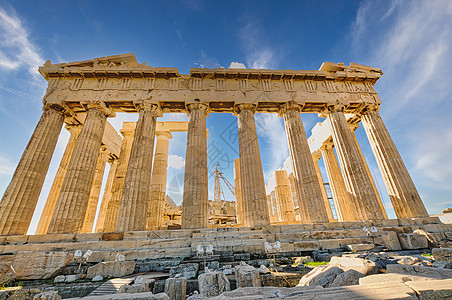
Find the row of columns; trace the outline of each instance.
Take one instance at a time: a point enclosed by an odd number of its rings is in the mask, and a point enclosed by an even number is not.
[[[101,147],[103,133],[109,111],[106,107],[98,104],[87,105],[88,113],[80,132],[74,129],[64,155],[66,159],[62,161],[45,208],[48,217],[42,219],[39,226],[40,232],[55,233],[87,232],[92,225],[107,157]],[[138,104],[139,117],[135,132],[123,132],[124,137],[119,159],[112,162],[96,231],[114,231],[145,230],[147,225],[154,228],[160,225],[149,222],[149,215],[161,211],[160,207],[149,209],[148,205],[151,194],[161,202],[164,186],[160,183],[152,184],[151,179],[156,118],[162,114],[158,104]],[[64,114],[58,107],[46,107],[0,204],[0,235],[26,234],[63,122]],[[338,213],[359,220],[385,219],[384,209],[374,191],[374,186],[355,138],[339,105],[328,106],[327,117],[331,124],[333,140],[339,160],[346,198],[338,196],[336,201],[342,201],[344,209]],[[300,115],[301,105],[288,103],[282,106],[279,113],[284,119],[290,154],[293,166],[295,191],[302,223],[328,222],[332,220],[319,175],[319,171],[311,155]],[[270,221],[254,115],[257,106],[250,104],[242,104],[235,107],[238,124],[240,162],[236,167],[239,175],[240,205],[239,218],[244,226],[268,225]],[[206,120],[208,108],[207,104],[195,103],[187,106],[189,120],[184,187],[182,228],[198,228],[207,227],[208,217],[208,193]],[[418,217],[428,215],[410,177],[375,107],[371,107],[363,113],[362,120],[387,186],[398,217]],[[338,166],[333,163],[331,149],[326,148],[321,151],[328,165],[327,171],[333,178],[338,176]],[[289,181],[284,177],[283,189],[278,192],[281,198],[288,196]],[[342,182],[338,179],[334,193],[338,193]],[[293,216],[289,215],[284,217],[291,220]],[[293,210],[290,206],[285,211]]]

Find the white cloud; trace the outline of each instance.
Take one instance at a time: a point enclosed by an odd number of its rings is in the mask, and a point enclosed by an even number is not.
[[[229,68],[240,69],[246,69],[246,67],[243,63],[237,62],[231,62]]]
[[[183,169],[185,166],[185,161],[183,157],[176,155],[169,155],[168,158],[168,167],[178,169]]]
[[[270,163],[270,167],[266,173],[266,178],[270,177],[272,173],[276,170],[280,168],[289,155],[283,119],[279,117],[275,114],[267,114],[264,113],[260,114],[256,114],[256,124],[259,138],[263,138],[270,148],[270,155],[262,155],[265,160]]]
[[[198,61],[198,62],[193,63],[201,68],[224,68],[224,67],[220,65],[219,61],[217,58],[208,56],[202,49],[201,52],[201,56]]]
[[[0,39],[2,42],[0,45],[0,69],[11,70],[15,70],[21,68],[27,68],[29,73],[34,76],[38,76],[37,67],[45,62],[39,54],[37,47],[30,41],[28,32],[21,20],[11,8],[9,12],[0,6]]]

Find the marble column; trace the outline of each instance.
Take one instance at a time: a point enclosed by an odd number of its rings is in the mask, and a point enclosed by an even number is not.
[[[237,115],[238,123],[239,150],[240,156],[240,172],[244,218],[243,224],[247,227],[251,226],[266,225],[270,223],[266,197],[265,186],[261,160],[255,122],[254,115],[256,106],[251,104],[243,104],[235,107]]]
[[[66,174],[69,162],[77,140],[81,130],[81,125],[66,125],[66,129],[70,132],[70,137],[65,149],[64,153],[50,190],[35,234],[46,234],[50,223],[57,200],[64,178]]]
[[[46,107],[38,123],[13,175],[12,179],[5,192],[0,203],[0,235],[22,235],[26,234],[32,218],[49,166],[63,123],[63,114],[60,108],[56,108]]]
[[[297,217],[297,209],[298,211],[298,216],[299,214],[299,201],[297,197],[297,193],[298,187],[295,185],[297,184],[293,172],[288,176],[292,195],[292,197],[294,204],[296,215]]]
[[[300,106],[286,104],[281,109],[279,113],[283,116],[291,160],[292,160],[293,172],[298,184],[298,191],[297,196],[300,207],[300,215],[302,223],[308,223],[327,222],[329,221],[325,206],[321,189],[309,147],[304,128],[300,115]]]
[[[270,223],[278,223],[282,221],[282,217],[280,207],[277,200],[276,191],[274,190],[269,193],[271,194],[267,196],[267,204],[269,209],[269,217]],[[269,200],[268,198],[269,196],[270,198]]]
[[[94,221],[97,209],[100,192],[102,185],[103,178],[108,154],[106,147],[102,146],[100,150],[95,170],[95,173],[91,189],[88,203],[85,215],[83,226],[81,230],[82,233],[91,233],[93,230]]]
[[[234,162],[234,188],[236,203],[236,209],[237,223],[239,224],[243,224],[243,209],[242,192],[240,180],[241,180],[240,175],[240,159],[235,159]]]
[[[123,140],[121,146],[120,153],[111,189],[111,197],[106,199],[107,201],[106,206],[105,216],[103,224],[99,224],[100,228],[100,232],[114,232],[116,229],[119,212],[126,174],[131,152],[132,144],[134,139],[136,124],[135,122],[124,122],[120,132],[123,136]]]
[[[276,196],[281,212],[282,222],[288,223],[292,224],[296,222],[293,202],[291,194],[290,185],[287,173],[287,171],[283,170],[276,170],[275,173],[276,184],[275,189]]]
[[[207,158],[207,144],[206,121],[208,106],[205,104],[189,104],[187,108],[189,116],[189,121],[187,137],[187,142],[183,197],[182,212],[182,228],[188,229],[195,228],[207,228],[209,215],[208,214],[209,205],[208,204],[208,181]]]
[[[348,193],[334,152],[332,143],[328,143],[323,145],[320,149],[322,154],[324,163],[330,186],[331,191],[335,205],[337,214],[338,216],[338,220],[342,222],[347,221],[355,221],[359,219],[355,215],[354,205],[350,198]]]
[[[155,134],[156,122],[156,118],[162,114],[159,105],[146,103],[139,106],[139,118],[136,127],[135,135],[129,160],[119,212],[116,230],[117,232],[128,231],[141,231],[146,229],[147,214],[150,192],[150,187]]]
[[[368,165],[365,158],[356,136],[355,131],[359,126],[359,124],[354,124],[350,126],[352,133],[352,135],[358,147],[359,151],[364,163],[366,170],[371,181],[374,192],[379,204],[381,210],[384,216],[384,220],[388,218],[382,201],[379,193],[374,180],[371,173]]]
[[[317,152],[319,154],[316,154],[312,155],[314,163],[314,165],[321,189],[326,211],[328,216],[329,221],[332,222],[336,221],[336,219],[334,219],[331,207],[326,190],[325,188],[323,179],[319,165],[319,161],[321,157],[321,154]]]
[[[156,143],[151,181],[149,205],[147,215],[147,230],[153,230],[157,229],[163,225],[163,217],[166,193],[167,175],[168,156],[169,146],[169,141],[172,137],[171,132],[168,131],[156,132],[157,143]]]
[[[108,161],[110,165],[110,169],[105,188],[98,216],[96,223],[95,230],[95,232],[102,232],[107,210],[107,206],[110,199],[111,199],[113,182],[118,164],[119,159],[115,157],[109,157]]]
[[[331,124],[333,141],[336,148],[338,157],[347,191],[351,200],[354,205],[356,216],[358,220],[371,220],[384,219],[384,215],[381,210],[378,201],[374,192],[372,184],[367,172],[361,155],[345,117],[343,110],[343,106],[339,105],[332,105],[328,107],[327,117]]]
[[[60,191],[52,218],[48,229],[48,233],[73,233],[80,232],[82,228],[88,203],[98,157],[107,117],[105,108],[100,105],[89,104],[86,118],[72,154],[64,180],[62,185]]]
[[[427,217],[428,213],[423,204],[418,192],[398,151],[391,137],[378,112],[379,106],[371,106],[366,109],[362,115],[362,122],[363,124],[381,173],[395,211],[398,218]]]

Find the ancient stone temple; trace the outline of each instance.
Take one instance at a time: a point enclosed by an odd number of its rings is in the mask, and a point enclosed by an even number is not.
[[[181,225],[183,229],[209,228],[209,215],[206,120],[212,111],[237,115],[240,158],[235,165],[238,227],[266,226],[271,223],[302,224],[354,221],[385,220],[387,216],[354,132],[362,122],[398,218],[416,218],[428,216],[413,182],[379,113],[380,99],[373,86],[383,73],[378,69],[353,63],[349,66],[326,62],[317,70],[191,69],[190,74],[180,74],[176,68],[157,68],[138,63],[133,53],[70,63],[52,64],[49,60],[38,70],[49,83],[43,102],[43,112],[0,204],[0,235],[24,235],[27,231],[63,124],[71,134],[38,226],[37,234],[66,233],[113,232],[143,231],[162,228],[166,193],[166,173],[169,141],[173,131],[187,132],[187,143]],[[255,122],[255,113],[273,113],[283,117],[289,147],[291,172],[277,171],[274,196],[266,192]],[[120,137],[108,122],[117,112],[138,113],[138,122],[124,124]],[[333,197],[337,220],[333,216],[323,185],[318,163],[319,157],[323,157]],[[299,113],[315,113],[326,119],[313,129],[313,135],[308,139]],[[166,113],[185,113],[190,117],[188,122],[157,122],[157,118]],[[103,176],[109,176],[102,200],[98,198]],[[96,225],[94,221],[98,201],[102,201]],[[104,175],[106,162],[110,164],[110,174]]]

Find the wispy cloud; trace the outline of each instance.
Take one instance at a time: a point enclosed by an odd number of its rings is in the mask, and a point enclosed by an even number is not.
[[[265,156],[267,162],[270,162],[268,170],[265,175],[266,178],[269,178],[274,171],[280,168],[289,155],[285,131],[283,120],[275,114],[261,114],[256,114],[256,125],[259,138],[263,140],[269,147],[270,153]]]
[[[449,113],[452,109],[450,98],[452,91],[452,74],[449,69],[448,62],[452,61],[452,2],[447,0],[429,1],[406,1],[401,0],[389,2],[367,1],[362,2],[350,31],[350,37],[357,52],[355,56],[361,59],[359,62],[381,68],[385,73],[376,86],[382,100],[382,114],[398,146],[424,200],[430,208],[438,209],[437,201],[449,194],[452,189],[449,182],[452,175],[452,138],[452,120]]]
[[[0,40],[2,41],[0,44],[0,70],[16,70],[25,67],[32,76],[38,76],[37,67],[45,62],[44,61],[38,52],[38,48],[32,42],[29,38],[29,33],[16,13],[12,8],[6,9],[0,6]]]
[[[0,175],[12,175],[15,169],[15,164],[13,163],[2,154],[0,152]]]
[[[201,51],[201,55],[197,62],[193,63],[196,65],[197,65],[202,68],[224,68],[224,66],[221,66],[218,59],[217,58],[208,56],[202,49]]]
[[[245,23],[240,30],[239,34],[239,38],[242,45],[246,54],[247,66],[253,69],[270,69],[276,67],[276,48],[271,45],[267,45],[262,41],[261,36],[262,38],[261,25],[259,19],[255,17],[245,15],[243,18],[245,21]]]

